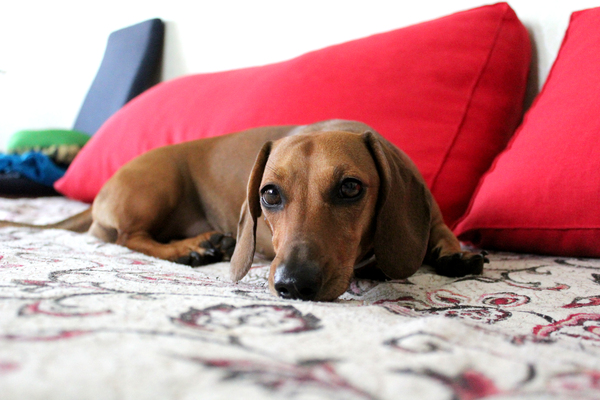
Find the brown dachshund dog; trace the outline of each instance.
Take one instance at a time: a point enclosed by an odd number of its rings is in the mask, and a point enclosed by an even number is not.
[[[283,298],[324,301],[335,299],[346,290],[357,268],[366,265],[362,270],[377,268],[391,280],[409,277],[425,262],[433,266],[437,273],[448,276],[461,276],[482,271],[486,255],[462,251],[459,242],[443,221],[439,208],[415,166],[406,155],[363,123],[334,120],[301,127],[287,126],[259,128],[234,134],[158,148],[142,155],[122,167],[101,189],[90,210],[45,228],[60,228],[89,233],[107,242],[114,242],[149,255],[194,266],[231,259],[231,277],[236,281],[242,279],[250,269],[256,253],[272,260],[268,284],[272,293]],[[2,226],[24,226],[4,222]],[[237,243],[231,236],[237,234]]]

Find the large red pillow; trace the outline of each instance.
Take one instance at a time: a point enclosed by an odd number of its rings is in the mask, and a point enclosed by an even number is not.
[[[462,239],[484,247],[515,251],[532,252],[569,256],[600,256],[600,7],[574,13],[559,53],[544,87],[506,151],[499,156],[490,172],[484,178],[465,217],[457,226],[456,231]]]
[[[139,96],[108,120],[79,154],[65,175],[54,187],[69,197],[91,202],[103,184],[122,165],[136,156],[158,146],[224,134],[264,125],[303,124],[334,118],[357,120],[367,123],[409,154],[422,172],[449,223],[463,214],[479,179],[511,136],[520,119],[530,57],[528,33],[506,2],[455,14],[436,20],[318,50],[288,61],[264,66],[217,73],[193,75],[163,83]]]

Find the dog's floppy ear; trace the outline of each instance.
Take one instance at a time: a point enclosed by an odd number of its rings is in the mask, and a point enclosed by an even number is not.
[[[231,277],[233,281],[238,281],[244,277],[248,272],[252,264],[255,252],[257,219],[261,216],[261,211],[259,195],[260,185],[264,171],[272,146],[272,142],[268,141],[262,147],[257,157],[248,181],[246,199],[242,205],[240,218],[238,226],[237,241],[236,246],[231,261]]]
[[[421,266],[427,250],[431,221],[431,195],[423,180],[410,159],[379,135],[373,132],[367,131],[362,135],[373,157],[380,176],[380,187],[377,205],[376,226],[374,241],[374,248],[377,265],[390,279],[402,279],[413,274]]]

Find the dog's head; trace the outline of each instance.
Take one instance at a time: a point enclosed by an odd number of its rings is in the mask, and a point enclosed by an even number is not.
[[[326,301],[335,299],[348,288],[356,264],[374,253],[379,268],[390,278],[399,279],[412,275],[421,264],[426,253],[430,224],[430,195],[411,161],[379,135],[369,130],[361,134],[338,131],[327,131],[293,135],[264,145],[257,158],[248,183],[247,199],[242,208],[238,232],[238,242],[232,260],[232,278],[237,281],[246,275],[252,263],[255,249],[256,222],[262,213],[273,235],[273,245],[276,255],[272,263],[269,278],[269,288],[275,295],[285,298]]]

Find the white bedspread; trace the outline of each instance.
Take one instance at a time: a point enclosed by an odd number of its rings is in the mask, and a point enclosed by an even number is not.
[[[0,399],[342,399],[600,399],[600,261],[495,253],[483,275],[454,279],[437,276],[427,266],[407,280],[382,283],[357,280],[337,302],[325,303],[279,300],[266,290],[267,266],[256,265],[239,285],[229,282],[226,262],[196,269],[148,257],[85,235],[57,230],[0,228]],[[34,200],[0,200],[0,219],[48,222],[82,210],[85,205],[61,198]]]

